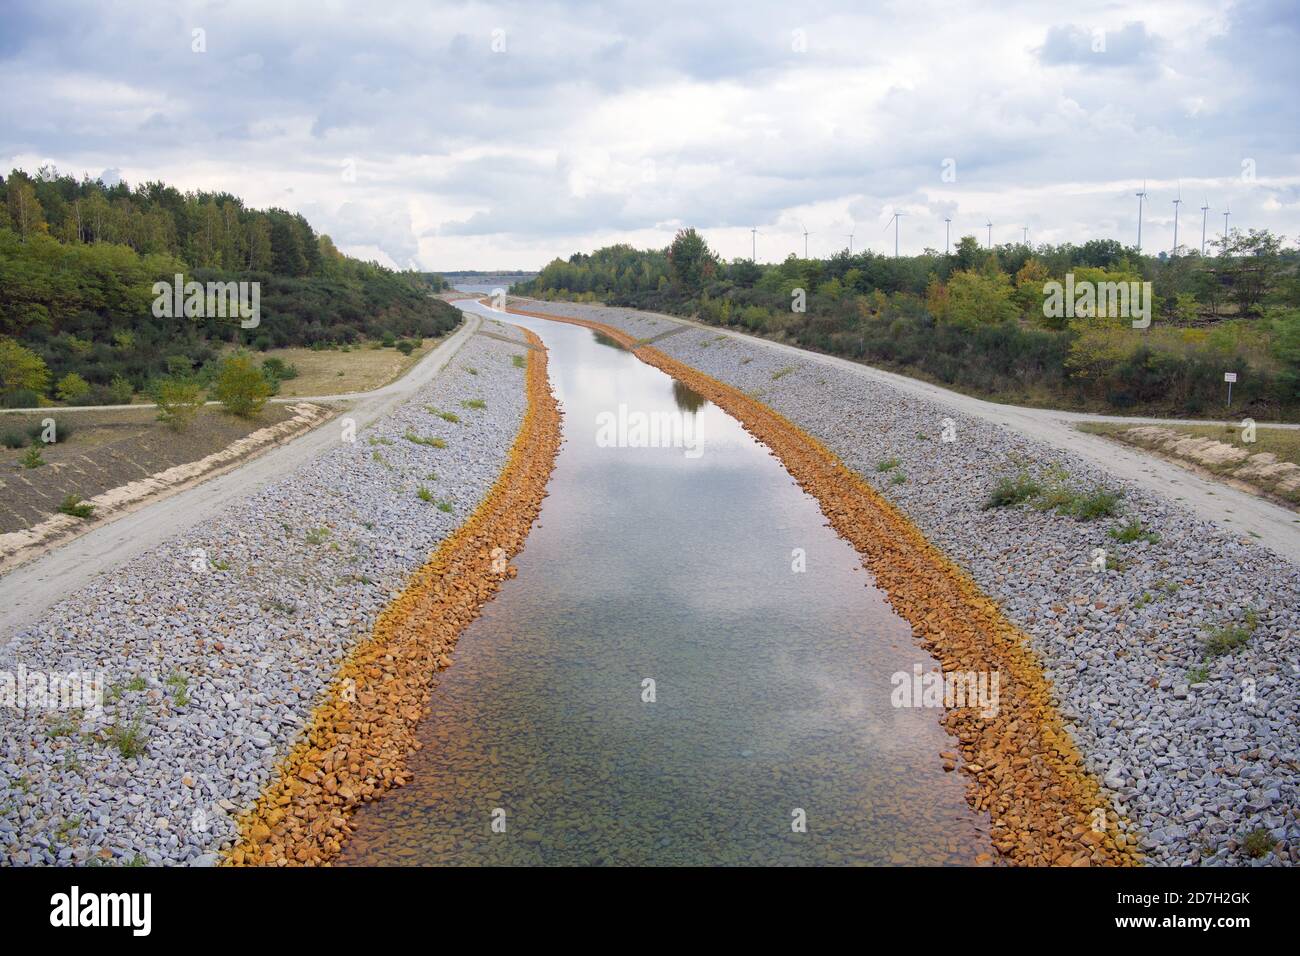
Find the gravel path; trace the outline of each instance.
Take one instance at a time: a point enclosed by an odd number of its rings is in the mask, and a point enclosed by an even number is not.
[[[0,649],[0,674],[102,673],[107,690],[99,711],[0,707],[0,864],[131,862],[212,864],[236,836],[235,814],[254,801],[346,655],[437,543],[465,520],[501,471],[525,408],[524,373],[511,358],[525,351],[518,329],[489,321],[483,327],[512,340],[473,336],[444,371],[348,443],[336,440],[328,450],[252,495],[171,537],[50,607]]]
[[[1059,709],[1089,763],[1120,809],[1142,828],[1148,862],[1169,865],[1204,863],[1267,865],[1300,861],[1300,645],[1300,571],[1268,551],[1197,517],[1175,502],[1058,448],[887,384],[789,352],[779,352],[711,331],[693,328],[660,339],[654,347],[764,401],[821,440],[907,514],[928,538],[956,560],[1031,638],[1057,690]],[[982,507],[998,477],[1023,470],[1048,480],[1058,470],[1079,486],[1122,489],[1121,516],[1084,522],[1024,505],[984,511]],[[601,321],[646,340],[669,330],[669,320],[625,309],[527,301],[522,308]],[[1236,652],[1208,659],[1203,646],[1208,628],[1234,622],[1250,635]],[[1107,532],[1136,518],[1159,539],[1121,544]],[[1245,851],[1244,838],[1259,829],[1257,840],[1277,843],[1277,852],[1255,859]],[[1093,570],[1099,547],[1118,568]],[[941,440],[949,423],[954,441]],[[898,466],[878,471],[891,458]]]

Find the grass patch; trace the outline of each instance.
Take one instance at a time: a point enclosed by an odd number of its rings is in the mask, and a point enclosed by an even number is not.
[[[1208,658],[1216,658],[1232,654],[1247,644],[1258,625],[1258,615],[1252,610],[1247,612],[1243,623],[1230,622],[1212,626],[1206,630],[1206,636],[1203,641],[1203,648]]]
[[[459,416],[452,412],[448,411],[441,411],[431,406],[426,406],[426,409],[432,414],[450,423],[459,423],[461,420]]]
[[[1207,682],[1210,676],[1208,666],[1204,665],[1199,666],[1191,669],[1187,672],[1187,679],[1190,684],[1197,684]]]
[[[486,408],[486,404],[485,400],[479,399],[472,399],[468,400],[462,400],[461,405],[463,408],[470,409],[482,410]]]
[[[1042,486],[1023,471],[1014,476],[1004,476],[998,480],[982,507],[986,510],[1014,506],[1035,498],[1043,492]]]
[[[142,728],[141,718],[138,714],[125,724],[119,720],[104,731],[104,739],[110,744],[116,748],[124,759],[130,759],[143,755],[146,751],[145,740]]]
[[[433,495],[427,488],[420,486],[417,491],[417,497],[421,500],[427,502],[433,501]]]
[[[449,501],[443,500],[437,503],[437,508],[444,513],[451,513],[453,510],[453,506]]]
[[[877,463],[876,470],[879,473],[887,472],[897,468],[900,464],[899,458],[894,457],[884,459]]]
[[[413,431],[409,430],[403,436],[409,441],[416,444],[442,449],[447,448],[447,443],[444,439],[437,437],[429,437],[421,436]]]
[[[891,476],[890,481],[890,485],[898,485],[904,483],[906,483],[907,479],[906,475],[900,470],[895,470]]]
[[[1029,502],[1039,511],[1051,511],[1083,521],[1091,521],[1101,517],[1113,516],[1118,509],[1121,492],[1104,488],[1082,489],[1071,485],[1064,470],[1053,469],[1045,483],[1031,476],[1023,469],[1016,474],[1000,478],[983,504],[983,509],[1009,507]]]
[[[188,693],[188,676],[180,672],[175,672],[166,678],[164,683],[173,690],[175,704],[182,707],[189,705],[190,700]]]
[[[330,529],[323,527],[310,530],[306,535],[305,539],[309,544],[316,545],[322,544],[330,538]]]
[[[511,356],[514,367],[522,369],[526,367],[526,361],[523,355],[516,354]]]
[[[771,377],[774,381],[782,378],[790,374],[796,370],[791,366],[786,366],[772,373]]]
[[[1261,827],[1254,830],[1244,836],[1242,844],[1247,854],[1251,857],[1257,859],[1264,857],[1274,849],[1275,843],[1269,831]]]
[[[1134,519],[1119,527],[1110,529],[1108,533],[1110,537],[1120,543],[1128,544],[1140,540],[1153,544],[1159,540],[1159,536],[1155,533],[1145,529],[1140,520]]]

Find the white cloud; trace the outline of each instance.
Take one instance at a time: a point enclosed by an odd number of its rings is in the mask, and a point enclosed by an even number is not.
[[[276,4],[241,2],[189,8],[140,4],[106,17],[87,1],[82,10],[52,12],[34,2],[17,9],[0,44],[0,81],[23,94],[0,100],[0,153],[30,167],[49,155],[73,173],[118,169],[129,183],[160,177],[183,188],[226,189],[251,202],[301,211],[343,249],[403,267],[413,262],[429,269],[527,267],[613,241],[664,245],[680,223],[696,224],[726,257],[749,254],[751,225],[759,227],[761,258],[801,249],[800,221],[814,233],[809,250],[824,254],[846,244],[892,252],[892,231],[880,228],[896,208],[907,213],[899,230],[904,252],[943,246],[944,215],[952,215],[954,238],[994,220],[994,241],[1030,236],[1047,242],[1131,237],[1136,215],[1132,184],[1147,179],[1152,201],[1143,243],[1160,249],[1178,183],[1217,208],[1231,201],[1235,223],[1300,234],[1294,183],[1300,172],[1292,98],[1298,76],[1295,20],[1282,0],[1181,0],[1161,5],[1084,0],[1063,16],[1027,1],[980,9],[958,2],[890,2],[869,13],[850,1],[797,10],[775,1],[718,10],[693,2],[586,4]],[[1255,159],[1259,180],[1251,186],[1239,177],[1243,157]],[[189,49],[193,26],[207,30],[207,53]],[[506,30],[507,53],[492,53],[492,30]],[[1106,54],[1090,50],[1096,30],[1106,31]],[[955,183],[939,175],[949,157],[957,164]],[[807,53],[791,49],[796,28],[807,38]]]

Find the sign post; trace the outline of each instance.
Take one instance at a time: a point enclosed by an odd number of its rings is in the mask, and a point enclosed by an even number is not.
[[[1237,381],[1237,373],[1233,372],[1224,372],[1224,380],[1228,385],[1227,405],[1230,409],[1231,404],[1232,390],[1232,384]]]

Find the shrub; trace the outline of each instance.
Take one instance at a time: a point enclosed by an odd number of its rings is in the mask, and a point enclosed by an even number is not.
[[[119,374],[113,378],[108,387],[109,396],[113,399],[112,404],[129,404],[133,398],[135,390],[131,382]]]
[[[201,388],[196,382],[184,378],[170,377],[157,382],[154,392],[155,401],[158,406],[158,420],[163,422],[175,431],[182,431],[188,427],[204,404]]]
[[[276,357],[264,359],[261,366],[264,373],[270,378],[278,380],[290,380],[299,376],[299,371],[295,366]]]
[[[69,494],[59,506],[59,512],[68,515],[84,519],[91,517],[95,506],[84,502],[80,496]]]
[[[70,372],[61,378],[56,386],[56,396],[67,403],[74,404],[86,396],[90,391],[90,385],[82,376],[74,372]]]
[[[428,502],[433,500],[433,494],[426,488],[422,486],[417,489],[417,496],[423,501]]]
[[[22,465],[26,469],[33,469],[41,466],[45,464],[39,447],[33,445],[20,460]]]
[[[17,392],[24,392],[33,395],[44,391],[49,381],[49,372],[43,359],[33,351],[23,346],[11,337],[0,337],[0,396],[11,397]],[[27,404],[11,404],[6,402],[7,407],[32,407],[39,403],[34,401]]]
[[[407,340],[401,340],[396,343],[396,349],[404,355],[410,356],[415,349],[415,344]]]
[[[0,445],[10,449],[16,449],[25,447],[28,443],[28,435],[24,431],[16,429],[9,429],[0,434]]]
[[[42,405],[41,396],[35,391],[19,388],[4,394],[1,404],[6,408],[36,408]]]
[[[250,418],[260,413],[272,389],[264,376],[248,354],[240,352],[227,358],[221,363],[213,384],[213,395],[231,413],[239,417]]]

